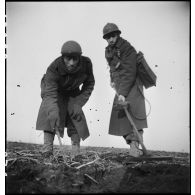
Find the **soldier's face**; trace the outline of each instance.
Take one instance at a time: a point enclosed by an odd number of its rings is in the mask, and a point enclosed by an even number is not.
[[[112,46],[116,43],[118,36],[116,33],[111,33],[107,35],[106,38],[105,38],[108,43],[108,45]]]
[[[74,69],[78,66],[79,60],[79,56],[64,56],[64,61],[66,66],[69,71],[73,70]]]

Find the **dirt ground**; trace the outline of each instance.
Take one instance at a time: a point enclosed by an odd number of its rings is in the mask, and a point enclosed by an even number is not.
[[[128,156],[128,149],[96,147],[81,147],[81,153],[75,156],[71,151],[70,146],[64,146],[62,151],[59,146],[54,146],[54,157],[49,159],[44,159],[40,152],[42,145],[17,142],[7,142],[6,147],[6,165],[5,169],[6,175],[6,193],[48,194],[65,193],[190,193],[191,189],[190,155],[187,153],[182,153],[158,151],[149,151],[151,155],[159,158],[136,159]],[[162,156],[171,157],[171,158],[160,159]]]

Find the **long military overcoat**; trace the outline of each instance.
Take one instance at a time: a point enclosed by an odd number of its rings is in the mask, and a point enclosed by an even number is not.
[[[40,106],[36,124],[36,130],[43,130],[52,131],[52,130],[48,116],[50,112],[54,112],[59,113],[60,119],[60,136],[63,137],[64,135],[64,127],[66,127],[66,123],[67,113],[70,111],[73,104],[77,104],[83,107],[88,100],[94,88],[95,81],[94,78],[91,60],[87,57],[81,56],[78,67],[75,71],[70,73],[66,68],[62,55],[55,60],[51,63],[43,77],[41,81],[41,93],[42,101]],[[74,119],[76,118],[71,118],[73,124],[82,140],[86,139],[89,135],[89,132],[85,116],[82,110],[81,111],[82,113],[80,118]]]
[[[145,105],[145,101],[143,91],[143,86],[138,76],[137,77],[136,66],[137,55],[136,51],[132,45],[121,37],[119,37],[115,45],[111,47],[112,46],[107,46],[105,50],[105,56],[110,68],[110,72],[111,82],[115,84],[115,89],[118,94],[125,96],[126,100],[130,102],[130,107],[129,105],[128,110],[137,128],[140,129],[147,128],[147,122]],[[116,94],[114,100],[111,115],[109,127],[109,134],[114,135],[121,136],[126,135],[133,132],[133,128],[125,114],[124,109],[118,105],[118,99]]]

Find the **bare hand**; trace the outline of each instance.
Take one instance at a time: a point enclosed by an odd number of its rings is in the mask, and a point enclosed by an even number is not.
[[[118,104],[124,107],[127,107],[129,103],[130,102],[126,101],[124,96],[120,95],[118,97]]]
[[[123,95],[119,95],[118,98],[118,102],[125,102],[125,97]]]
[[[48,116],[49,121],[50,121],[51,128],[54,132],[55,128],[58,128],[60,125],[60,118],[58,112],[52,111],[54,112],[50,112]]]
[[[115,83],[113,82],[111,82],[110,85],[112,88],[115,88]]]

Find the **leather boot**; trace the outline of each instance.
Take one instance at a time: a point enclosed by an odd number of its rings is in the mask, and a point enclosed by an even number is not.
[[[139,144],[138,137],[136,140],[132,140],[130,144],[130,149],[129,154],[134,157],[138,157],[142,155],[143,155],[143,153],[139,148]],[[143,143],[143,130],[141,129],[139,130],[138,131],[138,132]]]
[[[71,139],[72,151],[74,154],[78,154],[80,151],[80,138],[78,134],[73,134],[72,136],[71,134]]]
[[[55,135],[55,134],[52,133],[47,131],[44,131],[44,143],[42,149],[42,155],[46,158],[50,158],[48,157],[53,156],[53,143]]]
[[[130,146],[129,155],[135,157],[141,157],[139,156],[143,155],[143,153],[139,148],[139,142],[137,141],[131,141]]]

